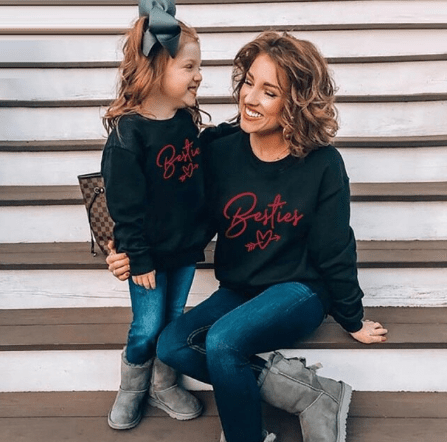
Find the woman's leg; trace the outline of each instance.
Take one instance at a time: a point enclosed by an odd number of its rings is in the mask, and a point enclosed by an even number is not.
[[[207,333],[211,326],[222,317],[248,300],[243,296],[227,289],[221,288],[200,304],[171,323],[165,328],[160,336],[157,349],[157,355],[162,361],[189,376],[206,383],[210,383],[206,359],[205,341]]]
[[[165,321],[165,325],[180,317],[183,313],[194,277],[196,265],[190,265],[175,269],[167,272],[166,304]]]
[[[126,356],[128,362],[139,365],[145,363],[151,358],[155,356],[157,339],[165,324],[167,276],[166,272],[156,272],[156,288],[148,290],[142,286],[135,284],[129,277],[129,284],[133,317],[128,336]]]
[[[228,442],[260,442],[262,438],[261,400],[256,376],[253,370],[252,358],[255,354],[292,346],[296,341],[314,331],[321,323],[324,317],[323,307],[317,295],[304,285],[297,283],[285,283],[272,286],[255,298],[234,309],[220,319],[209,329],[206,340],[207,364],[210,380],[213,386],[222,425]]]

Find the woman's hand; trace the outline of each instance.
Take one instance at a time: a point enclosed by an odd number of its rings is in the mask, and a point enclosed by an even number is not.
[[[132,279],[135,284],[142,286],[149,290],[150,289],[154,289],[156,288],[156,284],[155,277],[156,271],[154,270],[150,272],[142,275],[132,276]]]
[[[116,253],[115,245],[113,241],[109,241],[108,246],[110,252],[106,260],[108,266],[108,270],[113,273],[113,275],[119,279],[119,280],[124,281],[128,279],[130,275],[130,262],[128,256],[124,253]]]
[[[358,332],[350,333],[353,338],[362,343],[367,344],[384,342],[388,339],[384,336],[388,333],[388,330],[384,329],[380,323],[368,320],[363,321],[363,326]]]

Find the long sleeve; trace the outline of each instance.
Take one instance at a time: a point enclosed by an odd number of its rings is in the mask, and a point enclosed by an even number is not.
[[[356,244],[353,232],[349,224],[350,216],[350,199],[349,182],[342,162],[337,164],[333,164],[325,173],[320,188],[320,195],[314,219],[309,233],[308,242],[309,255],[322,277],[330,294],[332,303],[331,314],[338,323],[349,332],[356,332],[362,327],[363,309],[361,300],[363,295],[358,283],[357,274],[357,265]]]
[[[141,165],[143,161],[137,154],[119,146],[108,146],[104,153],[102,164],[102,173],[105,181],[106,193],[109,211],[115,223],[114,234],[117,250],[128,254],[130,261],[131,273],[135,275],[147,273],[154,269],[154,265],[147,240],[145,229],[145,216],[147,208],[146,181]]]

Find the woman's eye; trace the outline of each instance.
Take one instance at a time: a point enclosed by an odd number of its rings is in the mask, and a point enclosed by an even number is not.
[[[266,95],[272,98],[275,98],[277,95],[275,93],[268,91],[264,92],[266,93]]]

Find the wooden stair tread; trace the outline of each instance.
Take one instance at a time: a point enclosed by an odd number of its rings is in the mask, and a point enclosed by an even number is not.
[[[424,94],[399,94],[395,95],[391,94],[385,95],[337,95],[335,98],[336,103],[387,103],[424,102],[447,101],[447,93],[426,93]],[[109,106],[112,99],[71,99],[49,100],[11,100],[5,99],[0,102],[0,108],[55,108],[98,107],[105,107]],[[227,104],[235,104],[233,96],[203,96],[198,98],[202,105],[216,104],[220,105]]]
[[[57,392],[0,392],[0,418],[12,418],[77,417],[106,417],[116,394],[114,391],[96,391],[70,392],[61,391]],[[447,392],[386,392],[354,391],[350,408],[350,418],[429,418],[447,419]],[[217,410],[212,391],[197,391],[193,393],[204,403],[204,412],[202,416],[207,417],[217,416]],[[144,415],[148,417],[166,417],[165,413],[157,408],[146,407]],[[272,407],[266,406],[267,412],[273,412]]]
[[[335,140],[335,146],[339,148],[413,148],[447,146],[447,134],[445,135],[415,136],[399,137],[337,137]],[[91,140],[59,140],[37,141],[16,141],[0,140],[0,152],[48,152],[71,151],[102,151],[105,143],[105,139],[93,139]]]
[[[367,201],[394,201],[398,202],[409,201],[447,201],[447,182],[427,182],[401,183],[398,182],[394,183],[351,183],[351,200],[356,202]],[[0,206],[24,206],[47,205],[75,205],[84,204],[79,186],[75,185],[43,185],[41,186],[0,186]]]
[[[205,404],[205,412],[200,418],[191,421],[181,422],[171,419],[159,410],[148,407],[140,425],[131,431],[123,432],[114,431],[107,426],[106,417],[116,392],[50,392],[48,393],[0,393],[0,423],[2,427],[0,442],[20,441],[27,442],[92,441],[141,441],[150,442],[183,440],[187,442],[204,442],[217,441],[220,433],[220,425],[213,397],[212,392],[194,392]],[[354,392],[347,427],[348,433],[347,442],[372,442],[378,440],[388,442],[440,442],[447,432],[447,393],[398,393]],[[263,409],[266,427],[280,436],[282,442],[301,442],[298,418],[264,404]]]
[[[0,244],[0,270],[10,270],[79,269],[106,269],[105,257],[100,252],[95,257],[90,252],[90,243],[77,243],[65,242],[63,243],[6,243]],[[417,241],[357,241],[358,268],[434,268],[447,267],[447,240]],[[198,264],[198,268],[212,268],[214,243],[210,243],[205,252],[206,262]]]
[[[0,310],[0,351],[59,350],[101,350],[120,349],[125,345],[131,314],[129,308],[123,307],[113,308],[76,308],[17,310]],[[388,341],[379,347],[385,349],[395,349],[420,348],[424,349],[447,348],[447,308],[435,308],[371,307],[365,309],[365,318],[378,321],[389,330]],[[329,317],[316,332],[306,339],[297,342],[294,349],[365,349],[378,348],[365,346],[355,341]]]
[[[447,54],[442,53],[436,54],[391,55],[363,56],[341,56],[325,57],[329,64],[354,64],[377,63],[419,62],[442,61],[447,60]],[[65,69],[80,68],[84,69],[97,68],[118,68],[120,61],[4,61],[0,61],[0,68],[6,68],[27,69],[31,68],[38,69]],[[202,61],[202,66],[232,66],[233,59],[206,59]]]

